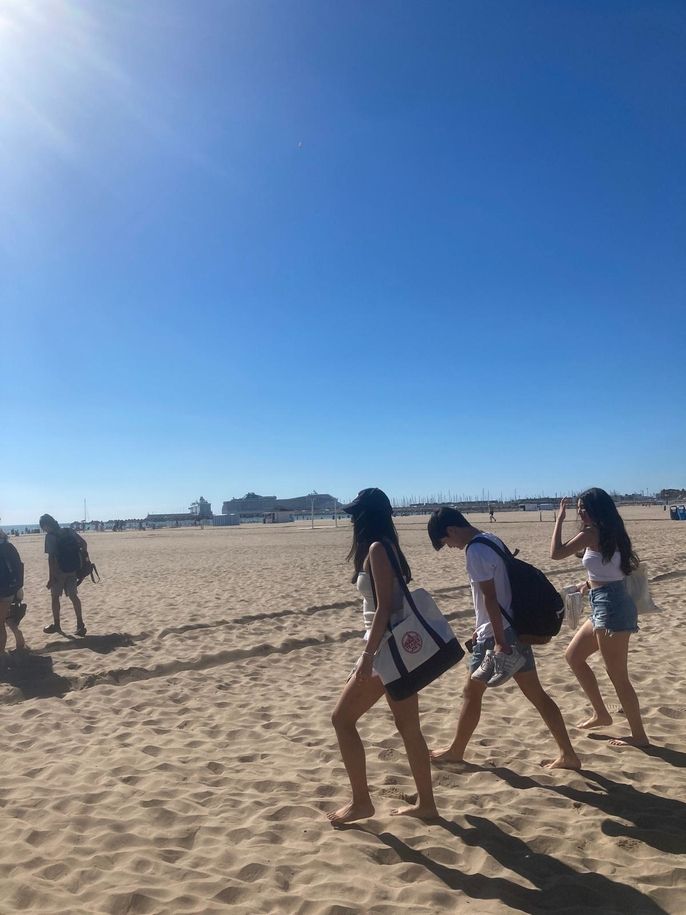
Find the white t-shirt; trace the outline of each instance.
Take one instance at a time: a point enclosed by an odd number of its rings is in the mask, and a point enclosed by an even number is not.
[[[466,548],[466,569],[469,576],[476,615],[476,628],[478,642],[493,637],[493,629],[486,608],[484,595],[477,583],[493,579],[499,606],[509,613],[511,609],[512,595],[509,579],[504,561],[494,550],[482,543],[474,543]],[[491,540],[502,549],[504,544],[498,537],[488,532],[479,532],[479,535]],[[510,628],[510,624],[504,616],[502,620],[504,629]]]

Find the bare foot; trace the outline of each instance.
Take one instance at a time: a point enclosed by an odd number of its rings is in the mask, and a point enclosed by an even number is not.
[[[630,736],[632,737],[619,738],[615,738],[609,741],[608,740],[608,745],[618,747],[631,747],[644,748],[649,746],[650,744],[647,736],[641,738]]]
[[[360,819],[371,817],[376,811],[370,799],[368,802],[356,804],[352,801],[340,808],[327,814],[327,817],[334,827]]]
[[[452,748],[452,746],[448,746],[440,749],[430,751],[430,759],[434,762],[442,762],[459,763],[464,762],[464,758],[456,753]]]
[[[435,805],[424,806],[418,804],[409,806],[397,808],[391,811],[391,816],[410,816],[425,820],[437,819],[439,815]]]
[[[581,764],[580,760],[576,754],[562,754],[555,759],[542,761],[540,765],[543,767],[551,769],[567,769],[578,770],[581,768]]]
[[[576,727],[584,729],[591,729],[611,725],[613,719],[609,714],[603,715],[594,714],[586,720],[579,722]]]

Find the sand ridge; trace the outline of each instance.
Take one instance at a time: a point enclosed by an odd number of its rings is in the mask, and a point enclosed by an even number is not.
[[[99,913],[417,913],[446,911],[681,912],[686,906],[686,812],[683,771],[686,761],[686,706],[679,634],[686,621],[682,594],[686,577],[686,525],[666,521],[653,509],[625,512],[635,546],[649,567],[654,599],[665,612],[640,618],[641,631],[631,642],[631,669],[654,748],[646,752],[610,748],[604,734],[569,729],[584,766],[580,773],[543,771],[537,763],[554,749],[544,726],[513,685],[486,696],[482,720],[469,749],[469,765],[437,768],[434,781],[441,820],[434,824],[388,817],[391,806],[414,790],[401,742],[383,702],[361,724],[376,815],[345,830],[332,830],[323,813],[347,796],[346,778],[329,718],[339,691],[359,651],[362,612],[345,561],[350,527],[292,525],[88,535],[89,546],[104,582],[81,588],[89,634],[83,641],[42,635],[50,611],[41,538],[27,536],[16,541],[27,568],[28,614],[24,631],[35,655],[0,678],[3,780],[0,787],[3,884],[0,912]],[[430,548],[422,518],[397,519],[417,585],[432,590],[463,640],[471,633],[472,612],[462,553],[437,554]],[[578,560],[553,563],[546,557],[552,522],[509,517],[490,528],[547,572],[559,588],[581,579]],[[562,655],[571,633],[565,628],[559,638],[536,652],[541,677],[571,725],[587,707]],[[441,745],[451,735],[465,670],[463,664],[421,694],[422,721],[429,745]],[[597,662],[593,664],[616,721],[608,733],[627,732],[610,685]],[[73,631],[73,613],[63,606],[65,630]]]

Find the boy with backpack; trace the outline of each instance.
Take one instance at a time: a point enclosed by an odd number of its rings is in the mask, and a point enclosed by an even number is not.
[[[483,696],[487,688],[499,686],[512,677],[522,692],[537,710],[558,746],[559,752],[557,758],[541,763],[549,768],[580,769],[580,761],[572,746],[559,708],[541,686],[536,669],[532,647],[519,639],[514,627],[512,614],[513,594],[508,567],[514,559],[500,539],[493,534],[480,531],[469,524],[460,512],[451,508],[441,508],[433,513],[428,524],[428,531],[433,547],[438,551],[444,546],[466,550],[466,566],[471,586],[476,619],[470,668],[454,739],[449,746],[431,753],[435,761],[462,762],[468,743],[480,720]],[[540,572],[529,566],[530,570],[550,587]]]
[[[87,556],[86,542],[75,530],[61,528],[57,521],[50,515],[44,513],[39,520],[40,529],[46,533],[44,552],[48,555],[49,577],[46,587],[50,590],[53,622],[42,630],[47,634],[61,633],[60,614],[60,598],[63,593],[72,601],[77,623],[76,636],[85,636],[87,631],[83,620],[81,603],[78,593],[79,576],[84,560]]]
[[[22,601],[23,594],[24,568],[17,550],[8,540],[7,535],[0,530],[0,657],[4,656],[7,642],[7,634],[6,627],[10,628],[14,636],[17,650],[20,651],[26,648],[24,637],[18,625],[25,614],[26,606]]]

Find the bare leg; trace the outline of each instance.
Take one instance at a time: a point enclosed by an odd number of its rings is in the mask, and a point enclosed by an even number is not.
[[[472,680],[469,674],[463,692],[464,700],[459,714],[455,737],[449,746],[432,751],[431,758],[436,761],[451,762],[464,762],[464,754],[467,746],[480,720],[483,695],[486,689],[486,684],[481,681]]]
[[[4,664],[7,659],[8,655],[6,654],[7,636],[6,624],[8,623],[8,615],[10,608],[9,602],[3,598],[0,602],[0,658]]]
[[[59,630],[61,630],[60,617],[61,612],[60,601],[60,595],[58,589],[51,590],[51,606],[54,625]]]
[[[396,725],[404,743],[410,767],[417,789],[417,804],[398,808],[392,811],[392,815],[409,815],[424,819],[430,819],[438,816],[433,794],[430,758],[428,749],[420,727],[418,698],[417,694],[402,701],[394,701],[387,694],[387,699],[395,720]]]
[[[536,669],[522,673],[515,674],[514,678],[521,691],[534,706],[541,716],[558,746],[559,754],[554,760],[543,761],[542,765],[551,768],[579,769],[582,765],[571,744],[559,707],[541,686]]]
[[[608,725],[612,723],[612,718],[603,701],[595,675],[586,660],[598,650],[598,642],[591,621],[587,620],[575,634],[568,646],[565,656],[568,663],[590,701],[594,711],[592,716],[579,722],[578,727],[589,729]]]
[[[82,605],[76,589],[75,587],[72,592],[71,590],[69,596],[73,606],[75,614],[77,626],[77,630],[80,629],[85,628],[84,625],[82,613]]]
[[[342,758],[350,781],[352,792],[352,801],[327,815],[333,825],[339,825],[373,815],[374,809],[369,792],[366,775],[366,763],[364,747],[356,727],[357,721],[384,695],[384,687],[379,677],[373,677],[367,680],[357,681],[353,677],[346,684],[332,715],[332,723],[336,731]]]
[[[617,746],[630,746],[645,747],[649,745],[649,740],[646,734],[641,716],[638,698],[629,678],[628,669],[628,646],[631,633],[627,632],[618,632],[610,634],[605,630],[598,630],[597,633],[600,650],[609,676],[612,682],[631,729],[631,737],[625,738],[618,738],[610,741],[610,745]]]
[[[17,624],[7,619],[7,625],[12,632],[15,640],[16,645],[16,649],[21,651],[26,648],[25,640],[22,632]]]

